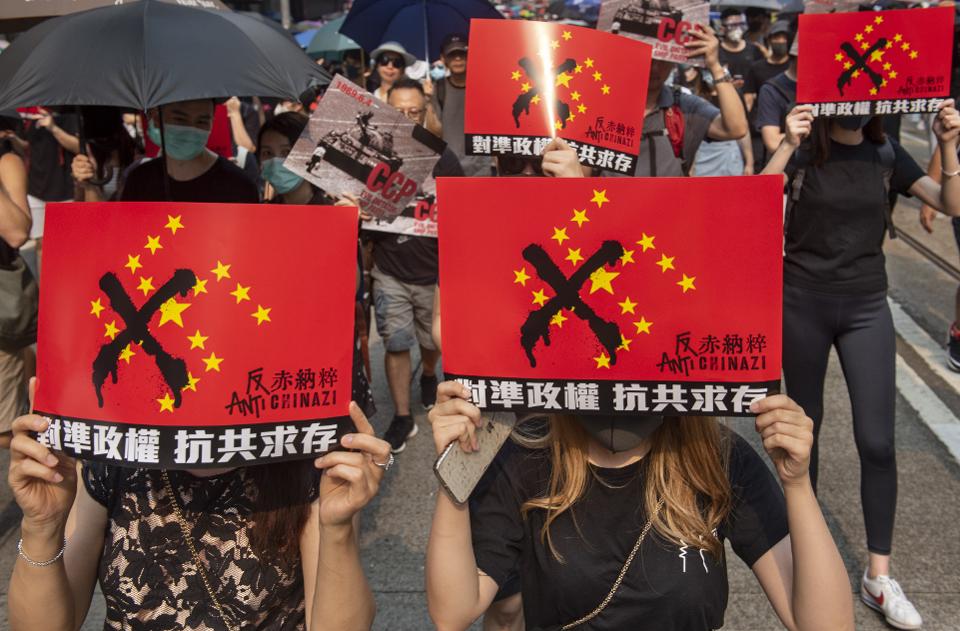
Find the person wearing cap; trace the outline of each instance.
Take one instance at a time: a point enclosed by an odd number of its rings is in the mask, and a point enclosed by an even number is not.
[[[417,61],[402,45],[394,41],[389,41],[383,43],[371,53],[371,57],[376,63],[376,79],[368,88],[380,101],[387,102],[390,90],[395,83],[405,76],[405,71]],[[441,136],[441,126],[439,118],[434,109],[432,99],[428,99],[424,127],[436,135]],[[428,96],[432,86],[424,85]]]
[[[442,44],[441,51],[443,64],[449,71],[449,76],[439,81],[435,87],[433,97],[440,115],[443,139],[460,161],[466,176],[489,176],[491,172],[491,161],[489,157],[475,156],[467,156],[465,150],[464,121],[465,96],[468,46],[467,36],[459,33],[447,35]]]
[[[752,146],[755,162],[755,171],[761,170],[765,161],[766,152],[762,138],[760,128],[757,124],[757,108],[755,107],[759,90],[767,81],[784,72],[788,67],[790,58],[789,53],[794,34],[789,21],[779,20],[771,26],[766,39],[766,44],[769,51],[769,57],[755,62],[749,68],[743,88],[743,95],[747,107]]]

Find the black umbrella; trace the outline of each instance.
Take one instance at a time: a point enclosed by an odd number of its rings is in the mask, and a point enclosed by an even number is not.
[[[0,32],[19,32],[52,17],[109,5],[129,3],[138,0],[1,0],[0,5]],[[229,11],[228,7],[219,0],[164,0],[199,8]]]
[[[328,84],[330,76],[306,56],[296,43],[262,22],[237,13],[210,11],[153,0],[142,0],[129,4],[105,7],[54,18],[39,25],[17,38],[0,57],[0,109],[37,105],[107,105],[145,110],[168,103],[195,99],[237,96],[271,96],[295,100],[312,86]]]

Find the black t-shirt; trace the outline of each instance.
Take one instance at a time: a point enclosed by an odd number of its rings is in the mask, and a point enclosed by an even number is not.
[[[32,124],[26,133],[26,139],[29,144],[28,193],[32,196],[44,201],[57,201],[72,200],[74,196],[74,184],[71,167],[74,154],[63,148],[49,130]],[[69,134],[77,134],[77,117],[72,114],[59,114],[54,116],[55,124]]]
[[[205,172],[196,178],[186,181],[180,181],[169,178],[170,201],[218,203],[259,203],[259,193],[255,184],[237,165],[219,155],[214,164]],[[165,176],[161,159],[153,159],[140,165],[128,174],[120,201],[167,201],[167,195],[164,183]]]
[[[437,283],[438,273],[438,244],[436,238],[374,231],[364,231],[364,237],[374,242],[373,253],[374,262],[381,271],[403,282],[416,285],[431,285]],[[464,173],[460,163],[455,154],[447,147],[433,169],[432,177],[462,177]],[[417,201],[424,198],[422,192],[418,192]]]
[[[746,43],[746,45],[740,52],[732,52],[728,51],[721,45],[719,49],[719,60],[722,65],[726,66],[730,73],[735,78],[741,78],[745,79],[752,64],[764,57],[756,46],[750,43]]]
[[[765,59],[762,59],[751,64],[745,78],[743,89],[744,94],[748,93],[757,94],[762,86],[769,80],[788,69],[789,60],[779,64],[774,64]]]
[[[858,145],[845,145],[831,141],[829,158],[822,167],[806,166],[799,200],[791,210],[786,237],[784,268],[785,283],[811,290],[835,294],[868,294],[887,290],[887,280],[882,246],[885,234],[887,205],[885,200],[882,167],[878,145],[866,140]],[[909,188],[926,173],[892,138],[895,160],[890,186],[891,192],[907,195]],[[796,155],[786,169],[791,178],[804,158]]]
[[[471,527],[477,567],[500,585],[517,572],[521,576],[524,613],[527,629],[552,629],[573,621],[592,611],[607,595],[648,518],[643,499],[646,460],[620,469],[592,468],[603,483],[590,476],[585,496],[570,510],[558,517],[551,526],[552,540],[566,562],[558,562],[540,537],[546,513],[537,509],[521,518],[520,507],[526,500],[544,495],[548,485],[551,464],[547,450],[506,449],[493,465],[493,473],[471,499]],[[705,631],[722,628],[728,593],[725,559],[716,559],[693,542],[680,548],[649,532],[617,593],[603,612],[589,624],[592,631]],[[728,474],[734,496],[734,510],[718,532],[720,539],[729,539],[736,554],[750,567],[788,533],[785,503],[780,487],[760,456],[741,437],[730,431],[731,445]]]

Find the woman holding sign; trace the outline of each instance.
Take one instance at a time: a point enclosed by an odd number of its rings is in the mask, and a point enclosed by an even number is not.
[[[502,581],[519,566],[527,628],[536,629],[710,630],[723,626],[728,591],[723,542],[729,539],[735,551],[753,570],[785,628],[793,630],[853,629],[847,574],[814,496],[808,473],[813,423],[793,401],[779,394],[753,403],[756,425],[783,485],[783,494],[764,462],[742,438],[708,418],[619,418],[551,416],[545,422],[524,423],[514,432],[518,443],[494,463],[487,486],[462,507],[439,491],[427,557],[427,590],[430,614],[440,630],[465,629],[489,605]],[[474,449],[482,412],[469,400],[470,390],[452,381],[440,385],[437,405],[430,413],[438,454],[455,440],[467,452]]]
[[[391,458],[388,444],[376,438],[368,421],[354,402],[349,413],[358,431],[340,439],[345,451],[331,452],[316,460],[216,470],[188,471],[147,470],[86,463],[78,471],[74,460],[49,450],[30,435],[46,430],[50,420],[32,414],[14,421],[9,483],[23,513],[22,536],[9,590],[9,621],[12,630],[77,629],[84,623],[97,580],[108,604],[104,629],[369,629],[376,609],[359,557],[357,513],[374,497]]]
[[[951,99],[943,103],[933,123],[943,161],[944,185],[937,184],[901,147],[884,135],[881,118],[869,116],[814,120],[811,106],[798,106],[788,115],[786,136],[763,172],[788,174],[789,194],[785,222],[783,366],[787,391],[813,416],[815,437],[822,423],[824,382],[831,346],[838,351],[852,403],[854,432],[861,465],[861,493],[870,559],[860,582],[863,603],[883,613],[888,623],[900,629],[919,629],[923,620],[889,572],[897,494],[897,474],[895,454],[895,332],[886,293],[887,283],[882,245],[885,231],[893,232],[889,192],[912,196],[950,216],[960,215],[960,166],[957,156],[960,116]],[[811,460],[811,478],[815,488],[817,480],[817,450],[815,442]]]

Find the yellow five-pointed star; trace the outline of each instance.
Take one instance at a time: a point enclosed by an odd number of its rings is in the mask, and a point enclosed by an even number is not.
[[[876,25],[877,24],[878,25],[883,23],[884,19],[882,16],[877,16],[874,21]]]
[[[878,92],[877,88],[873,87],[875,88],[871,88],[869,92],[872,95],[877,95],[878,93]]]
[[[148,241],[144,248],[150,250],[151,254],[155,255],[156,250],[164,248],[160,243],[160,236],[152,237],[148,235]]]
[[[556,49],[558,49],[560,44],[558,40],[552,40],[550,46],[551,44],[551,48]]]
[[[571,262],[575,267],[580,261],[585,260],[581,254],[581,248],[575,249],[568,248],[568,256],[564,259]]]
[[[144,266],[140,263],[140,255],[134,256],[128,254],[128,262],[123,266],[130,270],[133,275],[136,271],[136,270]]]
[[[635,325],[637,334],[641,333],[650,334],[650,328],[653,323],[645,320],[646,319],[642,315],[641,320],[633,323]]]
[[[861,33],[857,33],[854,38],[857,42],[859,42],[863,41],[864,38],[862,34]]]
[[[183,215],[179,215],[175,217],[168,215],[168,222],[164,227],[171,230],[172,234],[175,235],[177,230],[185,228],[181,221]]]
[[[571,32],[569,31],[563,31],[562,36],[563,39],[567,41],[571,40],[573,36]]]
[[[229,293],[236,298],[236,304],[240,304],[244,300],[250,300],[249,296],[250,286],[244,287],[239,283],[237,283],[237,288],[233,291]]]
[[[579,64],[575,66],[574,71],[575,74],[579,74],[582,73],[583,66]]]
[[[99,319],[101,312],[106,308],[102,305],[100,297],[96,300],[90,302],[91,306],[90,314],[94,315]]]
[[[119,330],[116,326],[116,320],[114,320],[109,323],[105,324],[105,330],[104,337],[108,337],[113,341],[119,333]]]
[[[578,113],[582,114],[587,112],[587,108],[586,106],[582,104],[578,104],[577,107]]]
[[[673,262],[676,257],[668,257],[664,254],[665,255],[661,255],[661,260],[655,263],[661,267],[663,274],[669,269],[675,269]]]
[[[563,86],[564,87],[569,88],[569,82],[573,77],[565,72],[562,72],[556,76],[555,81],[555,87]]]
[[[654,243],[655,236],[649,236],[645,234],[647,233],[642,233],[642,237],[641,240],[637,241],[636,244],[642,246],[642,252],[645,252],[649,249],[656,249]]]
[[[598,71],[597,71],[592,74],[594,81],[598,81],[602,80],[602,75],[603,74]]]
[[[621,314],[632,313],[630,314],[635,314],[635,308],[638,303],[633,302],[628,296],[625,301],[617,304],[622,308]]]
[[[619,272],[608,272],[605,268],[601,267],[595,271],[590,275],[591,285],[589,293],[592,294],[601,289],[602,289],[613,295],[612,281],[619,275]]]
[[[566,120],[568,122],[573,122],[575,119],[575,114],[571,112],[568,116]]]
[[[175,298],[171,298],[163,303],[160,308],[161,316],[160,321],[158,326],[162,326],[168,322],[173,322],[183,328],[182,313],[192,305],[189,303],[178,303]]]
[[[514,270],[515,277],[514,284],[520,284],[525,287],[526,281],[532,278],[526,272],[525,267],[522,267],[520,271]]]
[[[610,200],[606,197],[606,189],[599,191],[593,189],[593,196],[590,201],[597,204],[598,208],[601,208],[604,203],[609,203]]]
[[[557,119],[554,124],[554,128],[558,131],[562,129],[563,128],[563,124],[561,120]]]
[[[630,345],[633,340],[627,338],[621,333],[621,345],[616,350],[621,350],[630,351]]]
[[[521,86],[521,92],[524,93],[528,92],[531,88],[532,87],[530,83],[528,82],[524,82]]]
[[[847,62],[844,63],[844,68],[845,70],[849,70],[853,66],[852,62],[847,61]]]
[[[169,392],[165,392],[163,399],[155,399],[160,405],[160,412],[166,411],[175,412],[173,407],[175,399],[171,398]]]
[[[695,290],[694,282],[696,279],[696,277],[689,277],[684,273],[682,280],[677,282],[676,284],[682,287],[684,295],[690,289]]]
[[[862,50],[868,50],[870,47],[869,43],[867,41],[863,41],[860,46]]]
[[[588,58],[584,60],[584,65],[588,68],[592,68],[594,64],[594,60],[588,57]]]
[[[897,33],[893,38],[895,42],[901,42],[903,38],[902,34]]]
[[[624,252],[620,259],[621,264],[625,266],[629,263],[634,263],[633,255],[636,250],[624,250]]]
[[[574,101],[579,101],[581,97],[580,93],[576,91],[574,91],[570,93],[571,99]]]
[[[127,344],[125,348],[121,352],[119,358],[120,360],[124,360],[128,365],[130,363],[130,359],[136,355],[132,349],[132,344]]]
[[[889,72],[889,79],[896,79],[898,75],[898,73],[897,72],[892,70],[892,71]]]
[[[194,377],[188,370],[188,379],[189,383],[187,385],[183,386],[182,391],[189,390],[196,392],[196,385],[201,379]]]
[[[554,233],[551,239],[557,241],[558,245],[562,245],[563,241],[570,239],[566,232],[566,228],[560,228],[554,227]]]
[[[538,105],[541,101],[541,99],[539,95],[534,95],[531,99],[531,104]]]
[[[901,47],[902,50],[905,51],[910,50],[911,45],[910,44],[909,42],[904,42]]]
[[[604,84],[601,89],[602,93],[602,94],[606,95],[610,94],[610,88],[608,85]]]
[[[596,368],[610,368],[610,358],[603,351],[598,357],[593,358],[596,363]]]
[[[200,295],[198,294],[203,293],[208,293],[207,288],[206,290],[206,285],[208,281],[207,279],[201,280],[198,278],[194,286],[193,285],[194,296]]]
[[[578,226],[582,228],[583,223],[590,221],[586,214],[587,210],[586,209],[578,211],[579,210],[574,209],[574,215],[570,222],[576,222]]]
[[[568,317],[563,316],[562,311],[558,311],[553,317],[550,322],[551,325],[555,325],[562,328],[564,322],[568,320]]]
[[[258,326],[262,324],[264,321],[269,322],[273,322],[269,316],[271,308],[265,308],[258,304],[257,312],[250,315],[257,319]]]
[[[835,60],[839,62],[843,61],[844,59],[844,55],[841,53],[837,53],[835,56]]]
[[[914,51],[911,51],[910,55],[909,55],[911,59],[915,59],[914,60],[918,58],[918,53],[915,49]]]
[[[886,51],[879,50],[875,50],[871,55],[870,61],[872,62],[877,61],[881,61]]]
[[[143,291],[145,296],[151,291],[155,289],[152,283],[152,277],[146,278],[140,276],[140,282],[137,289]]]
[[[217,260],[217,265],[215,269],[211,270],[212,273],[216,275],[217,282],[220,282],[224,278],[231,278],[229,271],[231,264],[224,264],[219,260]]]
[[[224,359],[216,357],[215,352],[211,352],[210,356],[202,359],[206,366],[205,371],[209,372],[211,370],[215,371],[220,372],[220,365]]]
[[[519,80],[521,76],[521,72],[519,71],[513,71],[511,74],[511,79],[515,81]]]
[[[533,304],[540,306],[544,305],[548,299],[543,289],[541,289],[535,292],[531,292],[533,296]]]
[[[199,348],[205,351],[205,342],[210,336],[202,336],[200,331],[198,329],[193,336],[188,336],[187,338],[191,343],[190,349]]]
[[[872,33],[874,29],[872,25],[867,25],[864,30],[867,33]]]

